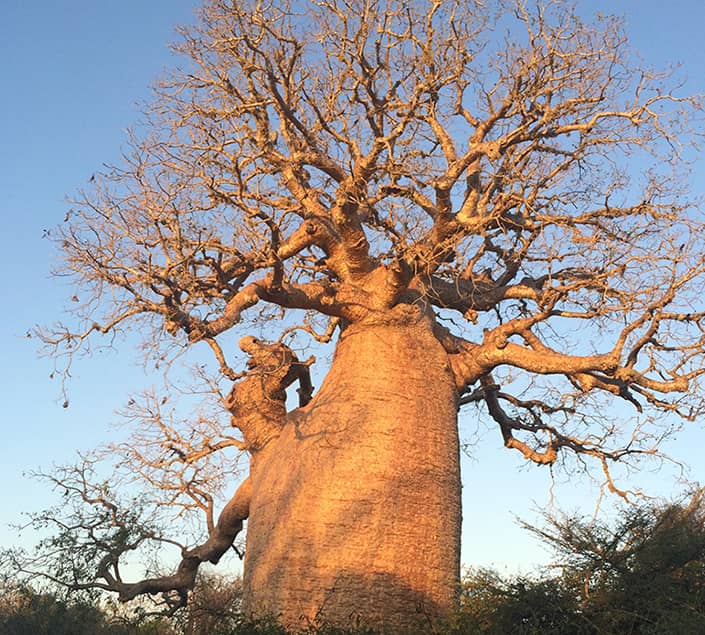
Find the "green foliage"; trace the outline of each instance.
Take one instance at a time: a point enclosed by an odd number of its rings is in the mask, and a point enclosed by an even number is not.
[[[129,631],[119,626],[110,625],[102,611],[97,607],[84,601],[68,602],[48,593],[36,593],[26,588],[14,589],[3,588],[0,604],[0,632],[4,635],[128,635]]]
[[[598,633],[630,634],[705,633],[705,490],[700,489],[687,500],[675,503],[644,505],[627,509],[613,525],[570,517],[557,518],[546,516],[546,528],[527,527],[555,549],[562,572],[559,578],[566,589],[571,589],[580,612]]]
[[[628,508],[614,523],[596,522],[574,517],[546,515],[543,528],[524,525],[556,551],[558,573],[548,577],[503,577],[494,571],[485,569],[471,571],[464,580],[458,622],[453,632],[458,635],[542,634],[599,635],[695,635],[705,632],[705,490],[698,490],[691,496],[676,503],[650,504]]]
[[[560,578],[533,579],[528,577],[503,578],[492,570],[481,569],[469,573],[463,581],[460,616],[456,632],[498,635],[509,633],[521,635],[562,635],[569,633],[576,635],[592,633],[580,612],[576,597]]]

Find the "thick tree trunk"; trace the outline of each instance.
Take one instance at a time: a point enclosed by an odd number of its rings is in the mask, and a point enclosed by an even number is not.
[[[446,354],[427,320],[404,325],[379,323],[349,327],[341,336],[329,374],[310,405],[291,413],[281,435],[254,456],[251,474],[253,492],[249,512],[244,584],[245,611],[258,616],[273,615],[286,626],[303,626],[314,622],[348,626],[356,621],[392,632],[436,621],[453,608],[459,582],[460,500],[459,451],[457,432],[456,393]]]

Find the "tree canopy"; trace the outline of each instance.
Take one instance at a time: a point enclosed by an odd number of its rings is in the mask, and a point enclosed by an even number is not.
[[[670,92],[671,77],[636,67],[617,19],[607,17],[585,24],[562,2],[533,10],[520,3],[502,3],[497,10],[479,3],[251,3],[207,2],[197,26],[183,30],[177,47],[187,66],[159,82],[143,128],[133,136],[124,164],[98,177],[96,187],[69,214],[60,237],[64,268],[84,292],[75,313],[85,328],[61,327],[45,337],[60,355],[70,354],[91,336],[125,328],[142,330],[149,345],[158,346],[166,335],[211,345],[225,375],[234,376],[217,338],[263,310],[298,309],[332,320],[359,321],[379,304],[392,306],[422,298],[446,317],[465,401],[483,401],[510,446],[539,461],[552,462],[561,448],[612,460],[624,452],[608,445],[580,408],[588,395],[607,393],[631,403],[638,411],[651,407],[693,419],[701,405],[688,397],[702,368],[702,312],[696,302],[702,283],[701,217],[687,193],[682,152],[695,138],[689,123],[699,111],[700,101]],[[512,365],[537,399],[521,399],[503,390],[496,369]],[[380,279],[373,293],[365,289],[370,278]]]

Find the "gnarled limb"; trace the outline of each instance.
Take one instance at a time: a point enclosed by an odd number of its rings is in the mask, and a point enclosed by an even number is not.
[[[490,415],[498,424],[504,440],[505,447],[519,450],[527,459],[539,464],[553,464],[557,457],[557,445],[553,438],[543,450],[537,450],[532,448],[512,435],[512,430],[523,427],[519,421],[511,418],[502,408],[499,402],[497,394],[499,388],[488,375],[481,380],[485,399]]]
[[[299,406],[305,406],[310,400],[313,388],[308,367],[313,360],[301,362],[290,348],[280,343],[268,344],[250,335],[241,339],[239,343],[241,350],[249,355],[248,371],[244,378],[235,384],[227,398],[225,404],[232,415],[232,425],[238,428],[243,434],[246,449],[253,453],[260,450],[279,434],[286,420],[286,389],[295,382],[299,381]]]
[[[216,564],[232,545],[235,538],[242,528],[244,520],[248,517],[251,494],[251,484],[249,478],[242,483],[221,513],[216,525],[205,542],[195,547],[182,551],[182,559],[173,575],[151,578],[132,583],[125,583],[112,574],[106,565],[100,572],[100,576],[106,580],[108,590],[117,591],[121,601],[126,602],[145,594],[155,595],[161,593],[167,595],[176,592],[176,600],[167,598],[167,602],[173,611],[187,603],[189,591],[194,587],[198,570],[201,564],[205,562]]]
[[[636,345],[625,351],[629,338],[647,321],[640,317],[628,324],[617,337],[613,349],[606,353],[589,355],[574,355],[558,351],[548,346],[532,331],[532,327],[549,318],[553,313],[550,309],[529,317],[512,320],[485,332],[482,343],[473,343],[458,337],[446,338],[445,345],[450,354],[450,361],[460,390],[474,383],[499,366],[508,365],[536,374],[562,374],[586,391],[597,388],[634,402],[630,389],[647,396],[647,400],[656,399],[655,394],[682,393],[687,391],[691,381],[705,373],[705,369],[695,368],[685,370],[682,358],[671,370],[662,369],[658,377],[648,376],[653,364],[645,371],[636,370],[637,359],[647,342],[659,349],[655,336],[658,331],[652,324],[648,327],[649,338],[640,337]],[[697,323],[700,327],[703,314],[662,314],[656,319],[660,326],[667,328],[669,322]],[[696,354],[701,345],[699,341],[682,347],[682,352],[686,359]],[[525,346],[509,340],[514,337],[523,338]],[[647,313],[653,314],[654,310],[650,308]]]
[[[658,450],[660,440],[652,438],[643,426],[666,412],[674,413],[688,422],[703,410],[698,402],[685,400],[684,395],[705,371],[689,362],[701,349],[702,337],[680,347],[660,345],[660,332],[671,333],[674,327],[691,327],[702,332],[703,313],[678,313],[665,310],[673,297],[670,289],[665,294],[653,300],[643,313],[638,313],[617,333],[611,350],[603,354],[575,355],[561,352],[550,346],[534,331],[558,313],[552,303],[530,317],[518,317],[486,330],[481,343],[474,343],[453,335],[443,328],[437,328],[437,336],[449,353],[449,359],[461,396],[458,404],[483,403],[492,419],[498,424],[505,446],[519,451],[527,459],[538,464],[551,465],[557,461],[561,451],[566,450],[579,457],[592,457],[600,466],[609,490],[625,498],[631,493],[616,486],[609,464],[641,455],[654,455],[667,460]],[[603,425],[600,417],[591,422],[591,431],[581,430],[574,420],[582,421],[579,406],[592,391],[614,396],[630,403],[644,418],[635,422],[631,436],[611,425]],[[537,378],[548,375],[561,376],[577,389],[573,394],[563,388],[561,400],[553,403],[539,399],[522,400],[502,391],[493,378],[493,371],[505,365],[528,373],[518,383],[522,386],[548,386]],[[664,367],[665,353],[678,353],[671,368]],[[661,412],[646,416],[647,405]]]
[[[105,483],[95,481],[97,475],[94,471],[96,457],[84,457],[79,465],[57,469],[55,474],[36,474],[48,480],[63,493],[63,506],[50,508],[32,517],[30,525],[55,528],[60,533],[61,539],[49,538],[41,540],[33,557],[19,550],[0,552],[0,563],[5,567],[10,562],[15,575],[44,579],[73,591],[101,590],[116,593],[121,601],[127,602],[141,595],[163,595],[161,602],[171,614],[187,603],[189,591],[194,587],[199,567],[204,562],[217,563],[232,545],[249,513],[252,490],[250,478],[244,480],[222,510],[215,525],[209,523],[207,540],[191,547],[164,536],[155,523],[144,515],[146,499],[138,497],[122,502],[115,498],[114,493]],[[124,581],[122,569],[125,557],[146,547],[151,548],[160,545],[178,546],[181,551],[181,560],[172,574],[155,576],[132,582]]]
[[[234,385],[226,401],[226,406],[232,414],[233,425],[242,431],[247,451],[255,453],[278,435],[286,419],[286,389],[294,382],[299,381],[299,406],[307,405],[313,390],[308,367],[313,360],[301,363],[291,349],[280,343],[268,344],[248,335],[239,341],[240,349],[249,355],[248,370],[244,377]],[[207,561],[216,564],[234,541],[249,513],[249,506],[252,493],[251,480],[247,478],[224,508],[207,541],[193,548],[182,550],[182,561],[172,575],[151,578],[127,584],[111,573],[107,565],[115,559],[110,555],[100,573],[108,588],[118,592],[121,601],[129,601],[140,595],[163,593],[172,611],[186,604],[189,590],[193,587],[200,564]]]
[[[548,416],[561,412],[568,419],[577,415],[573,407],[565,405],[553,406],[539,400],[525,401],[503,391],[490,374],[480,380],[480,387],[470,393],[463,403],[468,403],[484,401],[491,417],[498,424],[505,447],[517,450],[528,460],[540,465],[553,465],[558,459],[560,450],[566,449],[580,456],[591,457],[599,463],[608,489],[626,500],[637,493],[617,488],[609,465],[629,457],[657,454],[655,449],[642,449],[635,442],[640,430],[637,426],[628,440],[621,447],[609,448],[604,437],[594,433],[580,434],[569,432],[550,422]],[[519,438],[516,433],[530,437],[529,442]],[[515,411],[512,415],[503,402]]]

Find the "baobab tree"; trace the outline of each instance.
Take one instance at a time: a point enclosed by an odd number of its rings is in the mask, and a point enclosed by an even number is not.
[[[201,562],[218,562],[247,521],[242,608],[253,615],[271,614],[289,627],[316,620],[345,625],[355,616],[373,627],[397,629],[441,618],[453,609],[458,586],[461,523],[458,412],[462,405],[488,413],[506,447],[543,466],[575,460],[599,468],[610,490],[627,497],[610,467],[658,453],[658,441],[678,420],[691,421],[703,412],[698,382],[703,370],[703,223],[697,203],[688,194],[686,162],[700,100],[678,95],[676,80],[636,65],[618,20],[606,16],[584,23],[570,6],[558,3],[367,0],[207,0],[196,25],[180,30],[184,66],[160,81],[122,164],[99,175],[60,228],[63,273],[75,279],[79,297],[73,322],[42,332],[58,359],[68,359],[98,338],[128,329],[141,334],[157,358],[171,345],[209,347],[213,354],[213,385],[223,386],[221,406],[232,415],[233,434],[204,416],[183,434],[163,418],[157,397],[132,412],[153,435],[118,448],[135,474],[164,488],[164,502],[194,506],[205,514],[208,537],[196,546],[181,545],[181,563],[174,571],[128,583],[120,573],[122,558],[143,543],[168,539],[121,510],[105,487],[93,484],[86,464],[53,478],[94,512],[67,526],[93,544],[96,565],[72,570],[71,586],[116,591],[125,602],[144,594],[162,594],[173,608],[184,604]],[[215,458],[234,448],[249,455],[249,473],[219,515],[214,512]],[[334,341],[335,354],[320,388],[312,388],[306,341]],[[604,413],[624,402],[635,414],[616,423]],[[265,317],[269,341],[252,336]],[[298,404],[287,406],[287,388],[298,388]],[[248,368],[233,352],[237,338]]]

